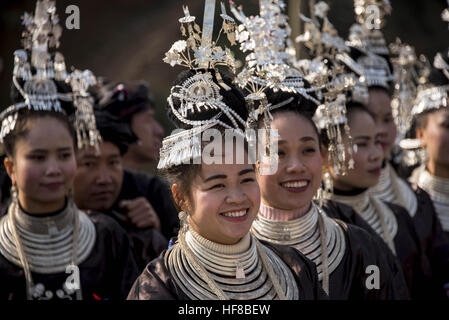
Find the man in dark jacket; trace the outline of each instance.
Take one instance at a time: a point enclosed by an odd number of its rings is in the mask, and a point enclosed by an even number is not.
[[[124,169],[122,163],[122,157],[126,152],[129,145],[136,142],[136,138],[127,124],[119,121],[108,112],[104,111],[94,111],[97,125],[103,140],[98,153],[94,148],[80,150],[77,155],[78,168],[74,183],[74,200],[79,208],[85,210],[93,210],[105,213],[116,219],[129,234],[137,263],[141,269],[167,247],[167,239],[173,236],[177,230],[177,212],[172,201],[168,187],[162,180],[157,177]]]

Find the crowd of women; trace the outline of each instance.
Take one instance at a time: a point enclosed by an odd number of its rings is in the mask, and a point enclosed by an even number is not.
[[[275,300],[374,300],[447,299],[449,295],[449,115],[449,50],[427,60],[418,57],[412,46],[400,41],[387,45],[381,30],[392,8],[387,0],[358,0],[354,2],[356,22],[351,28],[346,42],[327,18],[329,7],[325,2],[312,3],[309,17],[301,15],[305,32],[293,40],[283,0],[259,0],[259,12],[250,14],[241,6],[205,0],[202,28],[187,6],[178,9],[185,14],[179,19],[181,40],[176,41],[165,55],[163,62],[184,68],[170,88],[166,113],[177,129],[154,146],[142,143],[148,133],[139,132],[139,121],[161,136],[163,131],[154,119],[147,86],[103,82],[88,70],[67,70],[63,55],[57,51],[61,30],[53,1],[37,0],[35,14],[24,16],[23,49],[15,51],[12,81],[12,105],[1,112],[1,139],[5,170],[1,178],[0,261],[0,299],[193,300]],[[127,163],[136,163],[145,147],[158,161],[158,177],[122,168]],[[309,59],[298,59],[292,41],[296,41],[308,51]],[[236,52],[245,58],[240,64],[235,58]],[[443,12],[443,19],[449,20],[449,12]],[[145,112],[148,118],[133,116]]]

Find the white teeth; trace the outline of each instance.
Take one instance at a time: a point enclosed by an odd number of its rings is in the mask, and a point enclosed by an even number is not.
[[[229,212],[223,213],[224,216],[229,217],[240,217],[245,215],[247,211],[245,210],[240,210],[242,211]]]
[[[298,188],[305,187],[308,183],[308,182],[303,180],[301,181],[287,182],[282,184],[282,186],[290,188]]]

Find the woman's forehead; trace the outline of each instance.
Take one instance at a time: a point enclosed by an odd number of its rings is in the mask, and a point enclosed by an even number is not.
[[[17,143],[29,149],[39,148],[40,149],[56,149],[73,145],[73,140],[69,131],[65,125],[58,120],[47,117],[35,119],[28,122],[26,126],[28,132],[24,138],[18,140]]]
[[[316,131],[311,122],[312,120],[307,119],[303,116],[291,111],[275,113],[274,119],[271,123],[271,127],[277,130],[281,138],[284,136],[295,136],[299,139],[306,136],[315,136],[317,135]]]
[[[355,111],[357,112],[352,112],[349,117],[349,125],[352,136],[353,135],[361,134],[366,133],[370,135],[375,134],[377,131],[375,122],[373,118],[366,112],[360,111]]]
[[[233,164],[202,164],[200,172],[200,176],[203,180],[207,178],[212,175],[219,175],[232,176],[239,175],[239,173],[245,170],[253,170],[254,166],[250,164],[246,163],[239,164],[235,163]]]

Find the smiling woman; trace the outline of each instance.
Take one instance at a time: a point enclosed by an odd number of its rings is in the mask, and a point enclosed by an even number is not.
[[[134,284],[128,298],[132,300],[167,299],[214,300],[218,299],[251,300],[255,299],[274,300],[289,300],[318,299],[327,297],[319,286],[315,266],[300,253],[292,248],[284,248],[258,241],[249,231],[259,207],[260,193],[255,175],[254,166],[250,164],[246,145],[242,164],[237,158],[241,158],[241,146],[236,143],[221,152],[215,151],[213,156],[226,164],[208,163],[201,156],[201,142],[193,138],[210,128],[218,129],[225,138],[225,128],[242,137],[248,115],[243,93],[232,83],[232,79],[214,67],[220,63],[220,56],[214,54],[222,48],[214,47],[211,52],[195,51],[195,56],[201,65],[206,61],[209,68],[198,68],[197,61],[188,59],[192,54],[182,52],[179,58],[180,64],[189,66],[190,70],[181,73],[171,90],[169,98],[169,114],[177,127],[185,129],[164,139],[158,168],[163,171],[171,184],[174,199],[180,210],[181,228],[177,238],[171,239],[171,246],[156,259],[151,262]],[[185,17],[178,20],[183,24],[182,31],[188,29],[194,39],[200,27],[192,25],[195,19],[184,7]],[[179,46],[175,44],[167,54],[166,62],[171,64],[173,55],[186,49],[186,44]],[[231,23],[232,19],[222,13],[226,25]],[[188,45],[196,49],[196,43],[189,41]],[[206,10],[213,1],[206,1]],[[212,14],[213,21],[213,11],[205,10],[206,14]],[[233,27],[228,25],[228,32]],[[229,67],[227,59],[224,64]]]
[[[51,31],[41,25],[56,27],[57,23],[50,2],[38,1],[35,18],[27,17],[33,21],[32,26],[27,25],[32,39],[37,39],[46,45],[30,45],[32,59],[28,62],[28,51],[17,50],[13,75],[13,88],[14,104],[0,114],[1,129],[0,138],[6,153],[4,163],[12,184],[11,197],[7,214],[0,219],[0,283],[0,299],[19,300],[44,300],[61,299],[70,300],[119,299],[125,296],[138,273],[131,253],[128,237],[112,219],[94,214],[90,216],[77,208],[70,196],[76,169],[75,153],[78,146],[94,145],[99,140],[94,122],[86,121],[90,129],[85,133],[82,121],[90,117],[88,96],[79,97],[79,87],[88,87],[94,77],[89,71],[61,74],[61,64],[65,65],[61,54],[47,52],[53,45],[47,46]],[[69,120],[70,115],[74,117],[76,128]]]
[[[250,164],[246,150],[243,163],[237,161],[239,146],[234,144],[232,148],[223,148],[223,153],[213,155],[223,160],[232,159],[231,163],[221,164],[188,164],[172,165],[163,169],[164,174],[172,185],[172,192],[176,203],[180,210],[181,229],[177,238],[172,239],[172,246],[157,259],[150,263],[134,285],[127,299],[235,299],[239,300],[260,299],[317,299],[325,296],[318,284],[315,267],[297,251],[260,242],[248,232],[257,214],[260,201],[260,193],[256,178],[254,166]],[[243,96],[231,83],[227,78],[223,77],[226,85],[232,88],[233,93],[222,90],[225,102],[232,93],[234,105],[244,105]],[[181,82],[194,73],[185,73],[180,76]],[[205,119],[200,111],[191,118]],[[233,109],[243,117],[246,109]],[[214,83],[219,83],[214,76]],[[205,72],[215,72],[213,69]]]
[[[374,118],[371,113],[360,104],[351,102],[347,105],[348,113],[348,122],[351,129],[350,133],[354,142],[352,147],[346,134],[343,138],[346,148],[354,148],[354,169],[349,171],[346,175],[338,175],[329,165],[329,172],[332,178],[334,187],[329,196],[332,200],[343,203],[350,206],[355,210],[356,214],[343,211],[333,212],[332,216],[346,222],[354,224],[380,236],[401,263],[411,298],[417,298],[422,297],[422,292],[430,288],[428,282],[430,278],[429,262],[422,252],[418,236],[410,216],[404,208],[378,198],[369,192],[369,188],[377,184],[380,176],[383,154],[379,139],[379,130],[376,126]],[[327,159],[326,154],[323,158]]]
[[[316,264],[320,282],[330,299],[342,300],[355,299],[373,300],[390,299],[407,299],[408,295],[401,270],[397,268],[394,258],[380,239],[357,227],[332,218],[338,212],[349,209],[341,204],[329,203],[322,207],[313,200],[320,186],[323,161],[320,154],[328,151],[320,148],[320,137],[311,116],[317,106],[298,95],[287,93],[266,91],[268,102],[272,104],[294,97],[291,102],[271,112],[273,118],[270,123],[270,127],[278,131],[278,171],[272,175],[257,175],[261,190],[262,198],[258,216],[253,223],[252,232],[257,238],[276,244],[288,245],[302,252]],[[382,290],[369,290],[365,283],[366,268],[370,265],[377,265],[382,271]]]

